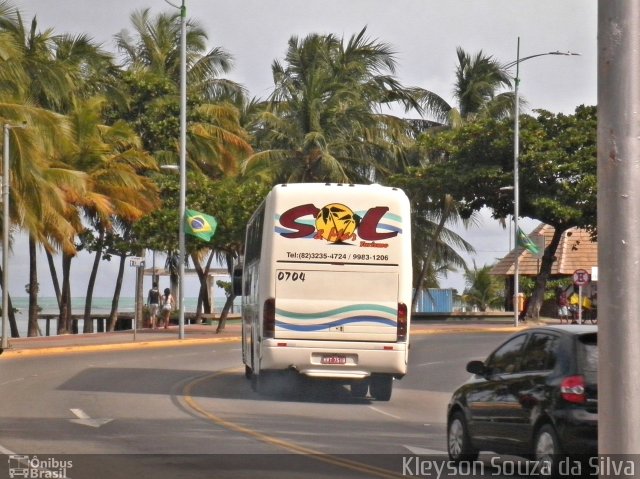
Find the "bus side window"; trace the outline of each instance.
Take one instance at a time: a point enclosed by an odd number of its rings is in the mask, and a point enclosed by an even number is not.
[[[236,296],[242,296],[243,294],[242,288],[243,274],[243,269],[242,265],[235,267],[233,271],[232,283],[233,293]]]

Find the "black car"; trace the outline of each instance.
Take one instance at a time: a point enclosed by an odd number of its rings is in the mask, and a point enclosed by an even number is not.
[[[448,455],[454,461],[474,461],[480,450],[526,457],[543,462],[554,471],[559,462],[569,457],[585,458],[597,454],[597,365],[598,361],[597,326],[578,325],[536,327],[514,334],[483,361],[472,361],[467,364],[467,371],[475,375],[455,391],[448,406],[447,429]]]

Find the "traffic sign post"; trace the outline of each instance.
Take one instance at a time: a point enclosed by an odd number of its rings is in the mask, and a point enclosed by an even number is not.
[[[130,267],[136,267],[136,277],[135,300],[135,310],[132,327],[133,329],[133,341],[137,341],[137,333],[138,325],[143,325],[142,312],[142,286],[145,262],[145,257],[130,257]]]
[[[582,318],[582,302],[583,304],[582,295],[582,288],[589,283],[590,279],[589,274],[585,269],[579,269],[574,272],[572,277],[574,284],[578,286],[579,293],[578,308],[578,323],[581,324],[583,323]]]
[[[577,269],[573,274],[573,282],[578,286],[583,286],[587,285],[590,281],[590,276],[588,272],[586,270],[582,269]]]

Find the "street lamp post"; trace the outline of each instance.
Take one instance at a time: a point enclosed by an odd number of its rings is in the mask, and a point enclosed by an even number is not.
[[[179,339],[184,339],[185,335],[185,309],[184,305],[185,289],[185,270],[184,263],[186,254],[185,235],[186,187],[186,11],[185,0],[182,0],[180,11],[181,23],[180,78],[180,160],[179,164],[180,170],[180,189],[179,212],[179,324]]]
[[[186,9],[185,0],[182,1],[180,6],[175,5],[167,0],[164,1],[180,11],[180,19],[181,23],[180,36],[180,130],[179,153],[179,171],[180,181],[179,204],[179,283],[178,293],[179,313],[179,339],[184,339],[185,335],[185,310],[184,306],[185,284],[185,272],[184,263],[186,254],[185,237],[185,227],[184,223],[186,208]]]
[[[10,182],[9,177],[10,147],[9,142],[10,134],[10,130],[14,128],[26,128],[26,123],[19,125],[4,124],[3,151],[2,197],[3,205],[3,229],[2,248],[3,252],[2,267],[2,338],[0,348],[3,350],[8,348],[8,312],[9,308],[8,293],[8,267],[10,219],[9,202]]]
[[[504,68],[516,67],[516,72],[514,80],[514,184],[513,188],[514,196],[514,247],[516,251],[514,266],[514,294],[513,298],[514,320],[514,326],[518,327],[519,321],[519,262],[518,241],[518,233],[519,229],[518,225],[519,213],[519,91],[519,67],[520,63],[533,58],[549,55],[574,56],[581,54],[570,52],[562,52],[558,51],[542,53],[528,56],[520,58],[520,37],[518,37],[517,44],[517,56],[515,61],[504,66]]]

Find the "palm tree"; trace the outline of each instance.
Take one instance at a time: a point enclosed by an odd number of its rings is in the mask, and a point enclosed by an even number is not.
[[[458,47],[456,50],[458,63],[456,69],[456,78],[453,91],[457,106],[451,105],[439,95],[433,92],[427,92],[424,97],[425,109],[433,118],[436,122],[449,127],[455,127],[466,121],[471,121],[478,117],[501,118],[509,116],[513,110],[515,98],[512,91],[500,92],[501,88],[509,88],[511,84],[511,76],[507,68],[492,57],[481,50],[473,56]]]
[[[58,247],[70,253],[76,251],[72,239],[75,231],[73,221],[68,214],[68,198],[84,188],[82,175],[68,169],[56,160],[56,152],[66,144],[68,129],[65,119],[52,111],[61,107],[73,85],[72,79],[64,65],[55,61],[55,38],[51,30],[38,32],[35,18],[27,31],[18,11],[9,9],[4,2],[0,7],[0,37],[5,55],[0,62],[0,76],[4,81],[0,93],[0,117],[7,123],[27,122],[29,128],[22,130],[12,130],[13,138],[11,178],[12,190],[12,217],[15,223],[28,232],[30,245],[29,335],[37,334],[37,273],[35,267],[36,243],[41,243],[49,252]]]
[[[463,299],[466,303],[472,306],[477,306],[482,311],[486,311],[488,307],[498,308],[504,305],[504,292],[502,282],[495,276],[491,275],[492,265],[486,265],[479,269],[476,265],[474,260],[473,270],[466,270],[465,277],[467,287],[464,292]]]
[[[429,209],[413,215],[413,231],[414,236],[412,240],[414,255],[414,268],[420,268],[414,272],[414,293],[412,301],[412,311],[416,310],[419,293],[427,287],[437,287],[437,280],[438,276],[446,277],[447,273],[456,267],[466,268],[466,264],[461,256],[455,251],[454,246],[462,249],[468,253],[473,251],[472,246],[447,227],[456,224],[460,219],[455,202],[450,195],[446,195],[441,205],[429,205]],[[472,222],[473,218],[464,221],[465,225]]]
[[[460,114],[463,119],[469,119],[476,115],[497,118],[508,116],[513,110],[514,98],[512,93],[497,93],[501,87],[511,87],[510,76],[503,66],[492,57],[484,54],[481,50],[472,57],[461,48],[457,48],[458,65],[456,73],[456,81],[454,93],[455,97],[458,101]]]
[[[454,87],[454,96],[457,101],[457,107],[453,107],[435,93],[427,92],[424,97],[425,109],[444,127],[455,127],[461,124],[481,117],[500,118],[507,116],[512,110],[514,97],[511,92],[499,92],[500,88],[510,86],[511,82],[507,69],[494,59],[480,51],[472,56],[459,47],[456,49],[458,64],[456,70],[456,81]],[[424,238],[424,245],[429,245],[425,250],[419,243],[414,250],[420,255],[413,261],[423,265],[417,280],[413,303],[415,309],[418,293],[423,287],[424,279],[433,267],[432,260],[438,245],[444,245],[449,258],[454,260],[456,265],[465,267],[464,262],[449,245],[453,245],[451,232],[444,227],[448,220],[456,222],[461,219],[454,199],[446,193],[443,198],[430,198],[420,215],[414,217],[414,231],[416,235]],[[417,152],[414,156],[418,162],[439,161],[432,158],[425,159]],[[441,128],[431,127],[423,134],[428,135],[436,134]],[[469,252],[473,251],[472,247],[465,243],[458,242],[458,246]],[[427,219],[433,215],[440,218],[432,222]],[[449,237],[449,242],[442,239],[445,234]],[[451,268],[453,262],[446,265]],[[418,196],[413,196],[414,202]]]
[[[151,15],[150,9],[135,11],[131,16],[133,35],[126,32],[115,37],[123,59],[124,80],[130,87],[130,108],[121,116],[129,120],[142,139],[144,147],[153,154],[158,164],[177,164],[178,156],[180,55],[180,40],[181,20],[178,13]],[[240,161],[252,152],[248,134],[241,125],[241,113],[237,106],[244,102],[245,91],[241,86],[221,77],[232,68],[232,57],[221,48],[206,49],[207,35],[197,22],[189,19],[186,25],[186,51],[188,109],[187,107],[187,166],[189,171],[213,179],[237,175]],[[169,246],[166,254],[174,288],[178,262],[188,258],[177,258],[174,247]],[[204,289],[207,278],[200,277]]]
[[[87,288],[84,317],[84,332],[92,332],[93,324],[90,319],[93,291],[99,263],[103,253],[105,235],[114,229],[114,223],[122,222],[129,224],[138,220],[156,207],[159,201],[154,183],[144,173],[158,168],[151,156],[141,148],[141,141],[125,122],[118,122],[110,126],[102,125],[102,113],[106,101],[98,96],[85,101],[77,103],[70,117],[76,149],[66,159],[67,163],[86,173],[91,190],[77,205],[83,209],[85,215],[96,230],[98,235],[94,245],[95,257]]]
[[[117,45],[122,55],[125,80],[131,87],[131,107],[124,114],[125,119],[129,119],[142,139],[144,147],[153,153],[160,164],[176,164],[178,159],[178,136],[180,61],[180,18],[178,13],[162,13],[152,17],[149,8],[132,13],[130,18],[134,29],[134,36],[125,31],[116,36]],[[200,171],[211,177],[237,173],[238,158],[248,155],[252,151],[247,134],[240,125],[240,112],[232,102],[240,102],[245,93],[241,86],[219,76],[230,71],[232,64],[232,57],[221,48],[206,50],[207,34],[196,21],[188,19],[186,26],[188,109],[187,155],[190,170]]]
[[[420,112],[420,90],[402,87],[393,75],[396,66],[394,54],[389,45],[366,37],[366,27],[347,41],[341,40],[335,36],[313,34],[301,39],[293,37],[289,40],[288,49],[284,62],[275,61],[272,66],[274,89],[260,114],[256,116],[252,126],[259,152],[251,156],[243,165],[244,171],[267,176],[271,182],[306,181],[348,181],[369,182],[382,180],[403,161],[404,147],[410,143],[409,123],[383,112],[386,106],[397,103]]]

